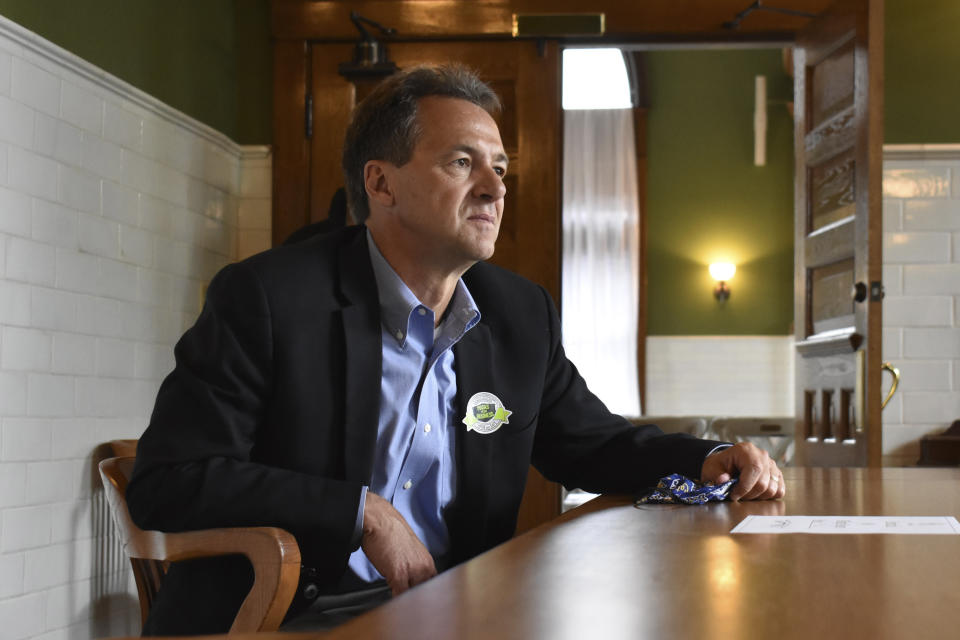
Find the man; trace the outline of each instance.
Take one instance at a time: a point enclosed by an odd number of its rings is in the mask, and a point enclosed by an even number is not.
[[[296,535],[311,586],[336,605],[342,593],[396,594],[511,537],[531,460],[548,478],[596,492],[633,492],[674,471],[715,482],[740,473],[734,498],[780,498],[785,490],[779,470],[764,452],[746,443],[716,452],[718,443],[662,433],[654,426],[634,427],[602,406],[564,355],[556,310],[543,288],[483,261],[493,254],[503,209],[508,162],[492,114],[500,107],[496,95],[469,71],[454,67],[420,67],[389,78],[357,108],[345,140],[344,165],[350,211],[361,225],[269,251],[224,269],[211,284],[202,314],[176,347],[177,368],[162,384],[150,425],[141,440],[135,472],[127,493],[132,517],[143,528],[174,530],[227,526],[279,525]],[[225,632],[251,581],[245,561],[228,558],[179,563],[171,568],[145,631],[153,634]]]

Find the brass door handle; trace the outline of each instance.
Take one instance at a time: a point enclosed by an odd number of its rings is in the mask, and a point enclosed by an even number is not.
[[[893,382],[890,389],[881,404],[881,410],[883,410],[894,395],[897,389],[900,379],[900,373],[898,369],[889,362],[884,362],[882,365],[882,369],[891,373],[893,377]]]

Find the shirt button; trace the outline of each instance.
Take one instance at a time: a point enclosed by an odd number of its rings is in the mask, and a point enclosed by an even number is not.
[[[412,482],[411,480],[407,480],[402,486],[404,490],[409,490],[412,486]]]
[[[417,311],[420,316],[424,316],[426,314],[426,310],[422,307],[418,307]]]
[[[395,335],[397,339],[398,340],[402,340],[404,336],[403,332],[401,331],[397,331]]]
[[[429,434],[432,428],[430,424],[428,423],[424,425],[424,432]]]

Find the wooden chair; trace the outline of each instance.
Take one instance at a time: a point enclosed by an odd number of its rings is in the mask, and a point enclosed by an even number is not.
[[[159,589],[161,580],[170,562],[206,557],[235,554],[245,555],[253,566],[255,576],[253,585],[230,628],[230,632],[275,631],[280,625],[297,589],[300,572],[300,552],[294,537],[283,529],[271,527],[226,528],[170,533],[142,530],[133,523],[126,504],[125,493],[135,460],[132,456],[107,458],[98,464],[105,492],[124,549],[131,562],[138,590],[142,621],[146,621],[147,615]],[[118,445],[110,443],[115,452]]]

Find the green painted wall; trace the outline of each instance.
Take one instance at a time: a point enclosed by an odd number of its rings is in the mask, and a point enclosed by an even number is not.
[[[0,0],[0,14],[225,134],[239,143],[268,143],[270,139],[270,83],[269,0]]]
[[[960,3],[956,0],[885,0],[885,143],[960,143],[960,82],[956,79],[960,66]]]
[[[792,80],[784,73],[780,50],[703,50],[650,52],[647,56],[647,74],[649,85],[647,230],[648,332],[652,335],[779,335],[790,333],[793,301],[793,123],[785,104],[792,94]],[[754,76],[767,76],[769,105],[766,167],[753,165]],[[714,299],[707,265],[720,260],[738,264],[730,299],[721,305]]]

